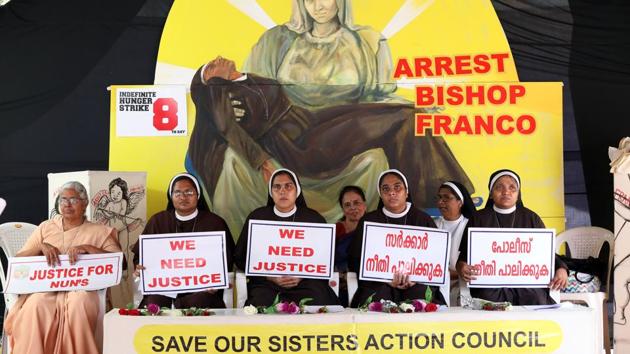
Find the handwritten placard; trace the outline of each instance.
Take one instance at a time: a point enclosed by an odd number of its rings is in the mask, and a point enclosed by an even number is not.
[[[476,279],[469,282],[469,287],[511,287],[515,288],[530,287],[546,288],[554,276],[555,258],[555,229],[497,228],[469,228],[468,237],[468,260],[470,265],[474,267]]]
[[[23,257],[9,257],[8,262],[8,268],[7,287],[4,292],[10,294],[26,294],[44,292],[87,290],[87,291],[103,289],[116,285],[121,281],[123,255],[120,251],[116,253],[86,254],[79,255],[76,263],[71,266],[67,255],[59,255],[61,265],[49,266],[45,256]]]
[[[246,275],[259,276],[281,276],[285,275],[317,279],[331,279],[334,264],[335,224],[283,222],[256,220],[250,220],[248,227],[248,245],[246,267]]]
[[[371,222],[364,222],[363,241],[360,272],[360,280],[387,282],[392,281],[394,272],[402,272],[409,275],[410,280],[426,284],[441,285],[445,283],[449,253],[449,240],[448,232],[438,229],[405,225],[384,224]]]
[[[141,273],[141,289],[144,294],[160,294],[199,291],[207,289],[219,289],[228,288],[225,232],[221,231],[214,232],[176,233],[167,234],[140,235],[140,262],[145,268]]]

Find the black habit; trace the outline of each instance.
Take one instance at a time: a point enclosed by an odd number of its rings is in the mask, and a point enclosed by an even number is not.
[[[460,254],[458,260],[467,262],[468,236],[468,228],[473,227],[504,228],[545,228],[543,221],[535,212],[521,205],[517,205],[515,212],[508,214],[502,214],[497,212],[491,207],[487,207],[474,213],[472,217],[468,222],[461,241],[459,250]],[[500,302],[509,302],[514,305],[536,305],[553,304],[556,302],[549,296],[549,288],[470,288],[471,296],[491,301]],[[566,268],[566,266],[556,254],[555,261],[555,269]]]
[[[276,296],[279,295],[281,301],[285,301],[299,303],[299,301],[305,298],[313,298],[307,305],[335,305],[339,304],[339,299],[329,285],[328,280],[312,279],[303,278],[296,287],[288,288],[281,287],[261,276],[249,276],[247,285],[248,297],[246,303],[248,305],[261,306],[268,306],[272,304]],[[256,209],[248,215],[237,243],[235,253],[235,263],[238,268],[245,270],[248,245],[248,230],[249,220],[259,220],[293,222],[326,223],[325,219],[317,212],[309,208],[301,206],[297,206],[297,210],[292,216],[286,217],[281,217],[275,214],[272,206],[267,206]]]
[[[196,218],[186,221],[181,221],[176,218],[174,210],[166,210],[153,215],[149,220],[142,234],[186,233],[191,232],[216,231],[225,231],[226,235],[226,259],[229,272],[232,270],[234,241],[225,221],[217,215],[208,211],[199,210]],[[218,290],[213,294],[206,291],[202,291],[190,293],[180,293],[175,300],[174,306],[177,308],[188,308],[192,307],[211,308],[226,308],[225,304],[223,300],[223,290]],[[142,307],[150,303],[158,304],[161,307],[171,307],[173,299],[167,296],[155,295],[145,295],[140,305]],[[139,240],[134,245],[132,250],[134,254],[134,265],[139,264]]]
[[[348,262],[349,270],[358,274],[360,270],[360,263],[362,251],[364,222],[367,221],[386,224],[407,225],[436,228],[434,221],[428,214],[412,206],[404,217],[396,218],[389,217],[384,214],[381,208],[368,213],[360,220],[349,248],[348,255]],[[358,280],[358,288],[351,302],[351,307],[357,307],[361,305],[373,294],[372,300],[377,301],[384,299],[399,302],[407,300],[420,299],[424,299],[427,285],[416,283],[414,286],[407,289],[398,289],[391,286],[387,283],[381,282]],[[433,294],[433,302],[439,304],[446,304],[445,300],[438,287],[430,286]]]

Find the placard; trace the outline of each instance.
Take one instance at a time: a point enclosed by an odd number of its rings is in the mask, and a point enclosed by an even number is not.
[[[8,294],[26,294],[44,292],[51,292],[85,290],[89,291],[102,289],[117,285],[120,281],[122,272],[122,264],[123,256],[121,252],[114,253],[90,254],[82,254],[78,256],[78,261],[72,266],[69,261],[68,255],[59,255],[61,265],[49,266],[45,256],[21,257],[9,257],[8,262],[8,268],[7,287],[4,292]]]
[[[444,285],[448,269],[449,247],[450,239],[447,231],[431,228],[404,225],[384,224],[372,222],[365,222],[363,232],[363,243],[359,278],[362,280],[388,282],[392,280],[394,272],[402,272],[409,275],[411,281],[434,285]]]
[[[484,287],[543,288],[548,286],[554,276],[555,264],[555,229],[507,228],[471,228],[468,233],[468,256],[469,264],[475,267],[476,279],[469,282],[469,287]]]
[[[250,220],[248,228],[248,245],[246,265],[246,276],[280,276],[287,275],[305,278],[322,279],[330,279],[333,274],[335,241],[335,224],[286,222],[255,220]]]
[[[228,287],[225,233],[224,231],[179,233],[140,235],[140,262],[145,268],[141,273],[141,289],[144,294],[153,294],[190,292],[208,289],[222,289]]]
[[[116,120],[116,135],[121,137],[142,136],[187,136],[187,124],[186,87],[182,85],[151,85],[149,86],[133,86],[123,87],[113,86],[113,94],[116,98],[112,102],[111,112],[115,112]]]

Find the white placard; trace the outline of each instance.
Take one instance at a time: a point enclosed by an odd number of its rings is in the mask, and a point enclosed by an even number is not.
[[[246,265],[246,276],[281,276],[285,275],[317,279],[330,279],[333,273],[334,261],[335,233],[335,224],[286,222],[255,220],[250,220],[248,227],[248,245]]]
[[[431,228],[406,225],[386,224],[371,222],[364,222],[363,239],[359,279],[363,280],[385,282],[391,281],[395,272],[401,271],[409,275],[409,280],[432,285],[444,285],[448,268],[449,247],[450,239],[447,231]]]
[[[187,136],[187,112],[186,87],[182,85],[148,85],[146,86],[122,87],[114,87],[116,101],[112,101],[112,108],[116,115],[116,136]]]
[[[471,228],[468,233],[468,263],[476,269],[476,280],[470,280],[469,287],[487,288],[492,287],[532,288],[536,287],[541,288],[547,287],[554,275],[555,265],[555,229],[507,228]]]
[[[139,240],[140,262],[145,268],[141,273],[141,289],[144,294],[156,294],[193,292],[208,289],[222,289],[228,287],[225,231],[215,231],[213,232],[179,233],[163,234],[140,235]]]
[[[26,294],[44,292],[71,291],[80,290],[98,290],[117,285],[120,281],[122,272],[122,264],[123,256],[121,252],[116,253],[84,254],[78,256],[78,261],[71,266],[67,255],[58,255],[62,265],[48,266],[45,256],[23,257],[9,257],[8,266],[7,288],[4,292],[10,294]]]

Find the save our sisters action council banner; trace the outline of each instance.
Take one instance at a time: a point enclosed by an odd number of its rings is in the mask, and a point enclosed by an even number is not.
[[[145,268],[141,273],[141,289],[144,294],[160,294],[169,295],[173,293],[197,291],[208,289],[223,289],[228,287],[225,232],[221,231],[211,232],[177,233],[148,235],[139,235],[140,262]]]
[[[60,264],[53,267],[49,266],[44,256],[22,257],[10,257],[8,261],[7,282],[5,293],[12,294],[27,294],[41,292],[50,292],[84,290],[97,290],[107,288],[118,284],[121,280],[123,255],[120,251],[116,253],[90,254],[79,255],[77,262],[71,266],[67,255],[59,255]]]

